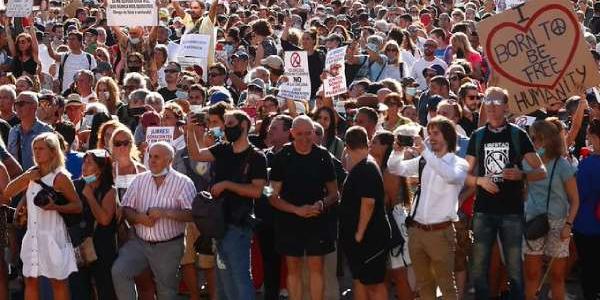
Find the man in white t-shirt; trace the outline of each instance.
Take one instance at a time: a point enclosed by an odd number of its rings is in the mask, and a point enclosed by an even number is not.
[[[423,74],[423,70],[432,66],[437,65],[441,66],[445,70],[447,69],[447,65],[444,61],[440,59],[435,57],[435,51],[438,46],[436,41],[432,39],[427,39],[424,45],[423,57],[415,62],[412,67],[411,77],[415,78],[420,90],[425,90],[427,87],[427,83],[426,79]]]
[[[74,76],[81,70],[93,70],[97,65],[95,58],[90,54],[82,51],[83,39],[83,33],[76,31],[68,33],[68,46],[70,51],[66,53],[55,53],[51,46],[48,47],[48,53],[53,59],[59,63],[59,72],[58,79],[62,82],[61,87],[61,91],[64,92],[70,87],[74,80]]]

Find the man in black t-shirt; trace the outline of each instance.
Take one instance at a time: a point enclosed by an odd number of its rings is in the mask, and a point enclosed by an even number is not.
[[[276,248],[278,252],[286,257],[286,263],[288,271],[287,284],[290,299],[302,299],[302,291],[301,273],[305,255],[307,259],[310,281],[310,294],[313,299],[324,299],[324,256],[334,251],[334,236],[327,228],[329,221],[323,213],[337,201],[338,191],[335,172],[331,157],[326,149],[314,144],[315,127],[312,120],[306,116],[298,116],[293,122],[291,131],[294,139],[293,143],[285,145],[274,157],[271,166],[270,180],[273,190],[270,202],[276,210],[275,221],[275,230]]]
[[[488,284],[488,273],[491,250],[498,234],[500,238],[511,288],[511,299],[523,299],[524,295],[521,250],[523,230],[524,181],[535,181],[545,178],[546,172],[526,132],[506,121],[508,94],[506,90],[495,87],[489,87],[483,101],[487,124],[473,133],[470,140],[466,158],[469,164],[470,173],[465,184],[476,187],[475,215],[473,221],[474,242],[473,255],[473,276],[475,283],[476,299],[488,299],[492,296]],[[523,159],[531,166],[532,172],[524,173],[521,166]]]
[[[196,133],[195,128],[206,125],[195,123],[188,127],[188,150],[192,159],[198,161],[213,161],[215,174],[211,194],[219,201],[223,201],[227,229],[225,235],[222,239],[217,240],[217,274],[219,279],[217,283],[217,295],[219,299],[255,299],[255,291],[251,281],[250,266],[250,246],[252,234],[251,223],[251,216],[253,208],[253,199],[259,199],[267,180],[266,161],[265,156],[251,145],[248,139],[248,132],[251,126],[251,120],[244,111],[233,110],[225,113],[225,137],[228,142],[220,143],[205,149],[204,142],[204,136]],[[200,132],[206,132],[206,128],[200,128]]]

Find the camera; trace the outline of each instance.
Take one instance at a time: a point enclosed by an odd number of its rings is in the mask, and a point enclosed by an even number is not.
[[[397,135],[397,142],[399,146],[409,146],[409,147],[414,145],[414,137],[412,136]]]

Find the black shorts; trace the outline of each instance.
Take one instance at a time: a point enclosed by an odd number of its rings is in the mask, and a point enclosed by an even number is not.
[[[385,249],[376,250],[370,249],[366,249],[365,245],[358,245],[355,241],[350,241],[343,244],[344,253],[348,260],[348,264],[350,268],[350,273],[352,273],[352,279],[360,281],[361,284],[367,285],[383,283],[385,279],[385,274],[387,271],[388,251]]]
[[[284,233],[282,232],[276,236],[276,243],[275,243],[277,252],[285,256],[299,257],[308,256],[323,256],[334,251],[335,247],[334,239],[317,232],[310,233],[306,232],[289,231]]]

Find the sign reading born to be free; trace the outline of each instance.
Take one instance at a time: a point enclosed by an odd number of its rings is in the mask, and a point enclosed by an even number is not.
[[[587,44],[584,40],[580,25],[572,11],[573,7],[572,2],[565,0],[533,0],[482,21],[478,26],[478,30],[486,56],[493,71],[494,80],[491,85],[498,86],[507,89],[509,93],[509,110],[519,116],[547,106],[558,101],[565,101],[568,97],[580,94],[580,89],[595,86],[600,83],[600,76]]]

